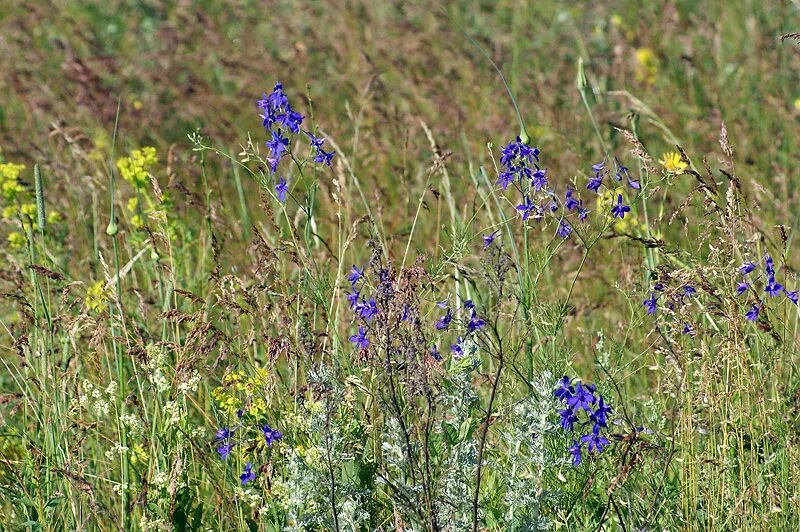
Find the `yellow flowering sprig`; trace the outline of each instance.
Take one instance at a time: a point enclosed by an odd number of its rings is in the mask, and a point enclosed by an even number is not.
[[[687,163],[683,159],[681,155],[676,152],[666,152],[662,154],[662,158],[659,162],[667,173],[677,175],[683,174],[688,167]]]

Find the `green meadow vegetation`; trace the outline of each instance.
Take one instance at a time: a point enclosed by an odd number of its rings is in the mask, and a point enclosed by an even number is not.
[[[24,2],[0,2],[0,530],[277,531],[800,530],[800,322],[795,241],[800,214],[800,3],[789,1],[562,2],[453,0],[441,3],[343,0]]]

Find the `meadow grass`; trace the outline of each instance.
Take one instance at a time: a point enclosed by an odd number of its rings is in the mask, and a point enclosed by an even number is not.
[[[797,530],[800,423],[797,287],[793,242],[797,224],[798,49],[797,6],[783,2],[671,2],[647,6],[624,0],[601,6],[567,6],[557,2],[457,1],[442,4],[370,2],[200,2],[171,5],[154,2],[19,3],[0,4],[0,180],[3,250],[0,260],[0,530]],[[293,134],[285,104],[256,104],[262,93],[285,96],[304,120]],[[290,138],[283,149],[264,145],[278,129]],[[586,186],[602,177],[597,193]]]

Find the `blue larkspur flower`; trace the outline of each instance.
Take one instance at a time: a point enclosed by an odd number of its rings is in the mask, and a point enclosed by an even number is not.
[[[558,382],[558,387],[553,391],[553,396],[558,399],[565,400],[572,396],[575,392],[575,388],[572,384],[572,380],[567,376],[563,376]]]
[[[271,131],[272,139],[267,141],[266,145],[270,150],[272,157],[279,160],[284,152],[286,151],[288,144],[288,138],[284,136],[282,132],[279,129],[278,131]]]
[[[570,397],[566,399],[566,404],[573,409],[583,408],[587,412],[591,412],[591,407],[597,400],[594,394],[594,385],[588,385],[584,386],[581,382],[578,382],[575,388],[575,393]]]
[[[657,297],[654,292],[651,292],[650,298],[646,299],[643,304],[647,311],[647,315],[655,315],[657,308]]]
[[[747,261],[739,268],[740,272],[744,275],[746,275],[750,273],[755,270],[757,266],[754,262],[750,261]]]
[[[359,330],[358,334],[351,335],[349,339],[350,342],[355,344],[361,349],[366,349],[369,345],[369,341],[366,337],[366,332],[362,326],[359,326]]]
[[[527,220],[529,216],[533,213],[537,211],[538,207],[531,201],[530,197],[526,195],[522,204],[517,205],[516,209],[522,214],[523,221]]]
[[[746,319],[752,321],[756,321],[758,318],[761,306],[761,304],[757,305],[753,304],[750,309],[745,315]]]
[[[579,201],[573,197],[574,192],[575,192],[573,188],[568,188],[565,195],[564,207],[568,210],[572,210],[580,206]]]
[[[569,406],[559,411],[559,414],[561,418],[560,424],[563,429],[568,432],[572,431],[574,427],[574,423],[578,421],[578,417],[575,413],[575,411]]]
[[[599,435],[599,431],[596,426],[591,433],[581,437],[581,443],[587,444],[587,448],[590,453],[598,452],[596,453],[602,452],[604,447],[609,444],[609,440],[603,436]]]
[[[744,282],[738,282],[736,292],[737,290],[737,295],[741,295],[748,290],[750,286],[748,283]]]
[[[262,428],[262,432],[264,435],[267,446],[270,447],[275,442],[283,438],[283,434],[276,429],[272,429],[267,423]]]
[[[478,317],[474,310],[472,311],[471,317],[467,325],[467,329],[469,333],[475,332],[477,330],[483,327],[485,324],[484,320]]]
[[[245,466],[244,471],[240,476],[241,484],[244,485],[256,479],[256,474],[252,470],[252,464],[248,461]]]
[[[483,236],[484,248],[484,250],[488,248],[494,241],[499,234],[499,231],[495,231],[491,233],[491,234]]]
[[[784,292],[786,296],[790,301],[796,305],[798,305],[798,291],[789,291],[785,289],[784,288]]]
[[[572,231],[572,228],[563,218],[559,220],[559,224],[556,232],[557,236],[565,239],[568,238]]]
[[[230,443],[223,443],[217,448],[217,452],[222,460],[228,459],[227,458],[233,449],[233,445]]]
[[[622,199],[622,195],[618,193],[617,198],[617,203],[612,207],[611,212],[613,216],[622,219],[624,219],[626,213],[632,209],[628,206],[623,204]]]
[[[364,268],[360,269],[355,265],[353,265],[351,270],[346,279],[352,284],[350,285],[354,288],[356,283],[364,278]]]
[[[464,354],[462,344],[462,338],[459,336],[456,344],[451,344],[450,349],[452,353],[455,358],[461,358]]]
[[[437,330],[446,330],[448,329],[452,319],[452,310],[448,307],[445,314],[438,319],[434,325]]]
[[[275,186],[275,190],[279,200],[281,203],[285,203],[286,195],[288,192],[288,185],[285,179],[282,176],[279,181]]]

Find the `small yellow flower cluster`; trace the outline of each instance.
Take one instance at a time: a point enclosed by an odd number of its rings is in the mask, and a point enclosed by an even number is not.
[[[134,150],[129,157],[120,158],[117,162],[117,167],[122,178],[133,186],[138,190],[143,189],[149,181],[149,169],[153,167],[158,161],[155,147],[142,147],[144,148]]]
[[[105,282],[101,281],[97,281],[88,288],[84,300],[86,307],[95,312],[100,312],[104,307],[108,300],[108,297],[105,291]]]
[[[35,230],[37,225],[32,221],[36,219],[37,208],[29,191],[19,180],[20,176],[26,167],[22,164],[8,163],[0,163],[0,200],[2,200],[2,209],[0,209],[0,220],[16,224],[20,215],[25,222],[29,221]],[[27,241],[23,234],[17,231],[12,231],[6,236],[10,249],[20,249],[24,247]],[[61,220],[58,212],[52,211],[48,214],[47,221],[52,224]]]
[[[254,375],[248,377],[244,372],[238,370],[230,372],[223,378],[222,385],[212,390],[212,397],[222,410],[228,413],[229,415],[240,409],[246,409],[249,414],[257,418],[265,416],[267,412],[267,404],[264,398],[263,388],[267,385],[268,377],[267,368],[255,369]]]
[[[659,62],[654,51],[650,48],[644,47],[635,50],[636,63],[635,72],[637,80],[652,85],[655,83],[659,68]]]
[[[683,173],[688,166],[686,162],[683,161],[681,155],[676,152],[667,152],[662,155],[662,159],[659,162],[667,173],[679,175]]]

